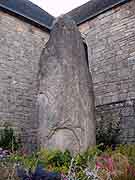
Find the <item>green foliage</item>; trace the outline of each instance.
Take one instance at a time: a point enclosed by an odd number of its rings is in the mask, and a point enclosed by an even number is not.
[[[10,163],[11,161],[14,165],[14,163],[19,163],[20,164],[25,168],[29,170],[30,170],[34,171],[37,166],[38,162],[38,159],[36,154],[34,153],[30,155],[25,156],[27,155],[12,154],[10,157]]]
[[[109,121],[109,125],[108,123],[107,128],[104,128],[104,124],[101,123],[99,127],[101,128],[97,128],[96,135],[96,139],[97,145],[101,144],[103,145],[99,147],[103,150],[106,149],[106,146],[110,146],[114,144],[118,144],[119,143],[118,138],[118,137],[120,133],[119,122],[115,122],[115,124],[113,121]]]
[[[41,150],[38,154],[39,162],[42,163],[43,166],[43,163],[46,168],[55,172],[60,172],[67,173],[68,171],[69,166],[71,161],[71,157],[72,158],[70,153],[67,149],[65,152],[62,152],[58,150]]]
[[[78,154],[75,158],[75,162],[77,166],[86,167],[89,161],[90,162],[94,164],[97,156],[101,154],[103,152],[98,148],[101,146],[96,146],[91,148],[90,148],[85,152],[81,154]]]
[[[18,149],[20,144],[18,142],[13,129],[11,127],[7,126],[5,126],[4,129],[0,129],[0,147],[4,149],[12,150],[13,151]]]
[[[105,149],[104,153],[109,154],[107,155],[111,155],[114,154],[119,153],[125,156],[126,157],[127,157],[131,164],[135,164],[135,145],[133,144],[124,144],[126,145],[121,144],[119,146],[118,144],[115,148],[115,150],[114,150],[110,147],[106,149]]]
[[[65,174],[67,174],[68,170],[70,165],[71,159],[72,158],[69,151],[62,152],[58,150],[50,150],[44,149],[46,150],[41,150],[40,152],[31,154],[32,155],[24,155],[14,154],[10,157],[10,161],[13,163],[18,163],[20,164],[27,169],[34,171],[38,164],[42,165],[44,168],[50,171],[57,172],[61,172]]]
[[[133,145],[129,144],[125,144],[127,145],[120,145],[116,147],[115,152],[120,153],[127,157],[130,163],[134,165],[135,165],[135,145],[131,144]]]
[[[28,170],[34,171],[38,164],[42,165],[46,170],[53,172],[58,172],[67,175],[69,175],[70,178],[74,180],[73,176],[75,176],[77,180],[87,180],[88,178],[86,174],[86,171],[96,173],[99,179],[107,180],[108,177],[110,177],[110,180],[131,180],[135,179],[135,145],[120,145],[114,150],[113,151],[110,147],[104,151],[100,151],[100,146],[92,147],[94,148],[89,148],[86,152],[75,155],[77,156],[72,157],[69,151],[67,151],[63,152],[59,150],[51,150],[45,149],[33,154],[29,155],[21,155],[17,154],[17,153],[10,156],[10,159],[8,159],[8,164],[9,168],[8,168],[11,172],[11,164],[15,164],[18,163],[23,167]],[[90,176],[89,179],[93,179]]]

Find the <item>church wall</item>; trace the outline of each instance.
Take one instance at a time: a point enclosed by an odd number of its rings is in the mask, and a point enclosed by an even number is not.
[[[4,12],[0,11],[0,127],[6,122],[15,127],[22,132],[23,138],[26,143],[26,140],[28,144],[34,143],[35,137],[30,138],[32,134],[36,134],[34,131],[37,125],[37,119],[35,109],[36,95],[38,87],[37,86],[37,79],[38,65],[40,57],[41,52],[44,45],[48,39],[48,34],[44,31],[19,19]]]
[[[80,31],[85,35],[86,40],[88,47],[89,61],[90,69],[92,73],[92,77],[93,79],[95,96],[97,112],[96,111],[97,118],[97,122],[102,119],[104,124],[107,121],[120,121],[121,135],[121,141],[127,142],[131,142],[135,141],[135,110],[134,106],[135,92],[135,37],[135,1],[133,0],[127,3],[112,9],[94,18],[79,26]]]
[[[110,121],[116,122],[120,122],[121,133],[120,138],[121,142],[135,142],[135,62],[135,1],[133,0],[132,1],[112,9],[80,25],[79,28],[82,33],[85,37],[88,48],[89,62],[90,69],[92,76],[94,87],[96,106],[97,127],[100,127],[100,123],[106,128]],[[7,122],[22,132],[23,140],[29,145],[36,144],[36,130],[38,121],[36,115],[36,110],[35,106],[37,95],[38,86],[37,81],[38,66],[40,55],[45,43],[48,41],[49,35],[48,33],[7,13],[0,11],[0,126]]]

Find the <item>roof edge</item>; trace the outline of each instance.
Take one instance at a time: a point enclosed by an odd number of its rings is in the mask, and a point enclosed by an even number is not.
[[[78,22],[75,23],[78,25],[78,26],[82,24],[91,19],[93,19],[99,15],[105,12],[110,10],[111,9],[115,7],[120,6],[123,4],[127,3],[132,0],[120,0],[119,2],[115,3],[114,4],[107,7],[98,11],[95,13],[94,13],[91,15]],[[79,7],[74,9],[66,14],[69,14],[70,16],[70,13],[75,11],[75,10],[80,8],[84,5],[86,4],[83,4],[83,5]],[[71,16],[73,19],[75,18]],[[88,3],[87,1],[86,5]]]
[[[35,20],[34,19],[24,15],[24,14],[21,13],[16,11],[1,4],[0,3],[0,8],[4,10],[2,11],[5,11],[15,15],[17,17],[23,18],[27,23],[29,20],[29,23],[36,26],[41,28],[46,31],[49,32],[51,31],[51,27],[47,26],[48,25],[42,24],[42,23]]]
[[[128,2],[130,1],[128,0],[121,0],[120,2],[116,3],[113,5],[111,5],[104,9],[90,16],[76,24],[78,25],[82,24],[91,19],[92,19],[101,14],[117,6],[119,6]]]
[[[48,25],[38,21],[33,18],[30,17],[22,13],[17,11],[2,4],[0,4],[0,7],[2,10],[14,15],[15,16],[20,18],[21,20],[21,17],[24,21],[28,22],[33,25],[36,26],[49,33],[52,29],[53,24],[53,20],[51,26],[48,26]],[[78,26],[82,24],[91,19],[93,19],[99,15],[117,6],[119,6],[128,2],[132,0],[118,0],[120,1],[116,2],[113,4],[103,8],[104,9],[97,10],[97,12],[92,13],[88,16],[85,17],[81,20],[77,20],[79,21],[75,23],[78,25]],[[74,15],[72,15],[73,11],[75,13],[76,11],[84,5],[88,3],[89,1],[88,2],[79,7],[76,8],[65,14],[67,14],[71,16],[74,20]],[[54,20],[56,19],[55,17]]]

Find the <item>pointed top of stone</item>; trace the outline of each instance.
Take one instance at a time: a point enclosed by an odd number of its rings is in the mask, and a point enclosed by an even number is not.
[[[50,44],[50,46],[54,46],[55,48],[54,47],[55,51],[57,49],[58,51],[64,47],[69,48],[71,52],[74,48],[76,49],[80,49],[80,46],[83,46],[83,40],[81,36],[81,34],[78,30],[78,28],[74,20],[68,15],[63,15],[59,17],[58,17],[54,23],[52,30],[50,34],[50,38],[47,44]],[[67,50],[66,51],[67,53]]]
[[[63,26],[61,25],[68,27],[76,26],[76,24],[74,20],[73,20],[71,16],[67,15],[62,15],[57,18],[56,19],[53,24],[53,28],[55,28],[55,26]]]
[[[78,30],[77,26],[75,22],[70,16],[66,15],[61,15],[63,16],[58,17],[54,23],[50,36],[50,40],[53,35],[53,40],[56,36],[57,40],[58,41],[62,39],[66,39],[64,38],[67,37],[69,38],[69,36],[71,37],[72,35],[72,39],[74,39],[73,36],[77,37],[75,36],[78,35],[78,37],[81,36],[80,32]]]

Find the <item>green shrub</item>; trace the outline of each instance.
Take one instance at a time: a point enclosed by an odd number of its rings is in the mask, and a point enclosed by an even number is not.
[[[27,155],[26,157],[26,155],[12,154],[10,157],[9,161],[13,164],[18,164],[18,163],[24,167],[25,169],[34,171],[38,164],[38,160],[39,161],[37,156],[36,153],[32,153],[31,155]]]
[[[4,149],[10,150],[10,151],[12,150],[13,151],[18,149],[20,145],[20,143],[18,141],[16,136],[15,135],[13,128],[9,127],[10,126],[5,126],[4,129],[0,129],[0,147]]]
[[[103,150],[105,150],[107,146],[116,145],[114,144],[119,144],[118,135],[119,137],[120,133],[119,122],[109,121],[110,122],[106,125],[107,127],[108,128],[104,128],[105,126],[105,124],[101,122],[102,123],[98,123],[100,124],[98,128],[97,126],[96,135],[96,139],[97,145],[101,144],[103,145],[99,147]]]
[[[32,155],[25,155],[13,154],[10,159],[12,162],[13,163],[20,163],[24,168],[29,169],[33,171],[34,171],[38,164],[42,165],[44,168],[50,171],[57,172],[61,172],[67,175],[71,160],[72,157],[69,151],[62,152],[58,150],[50,150],[44,149],[46,150],[41,150],[40,152],[31,154]]]
[[[69,169],[70,163],[72,158],[70,153],[67,149],[65,152],[62,152],[58,150],[41,150],[38,154],[38,158],[40,163],[42,162],[46,168],[55,172],[60,172],[67,173],[68,171],[68,167]]]

